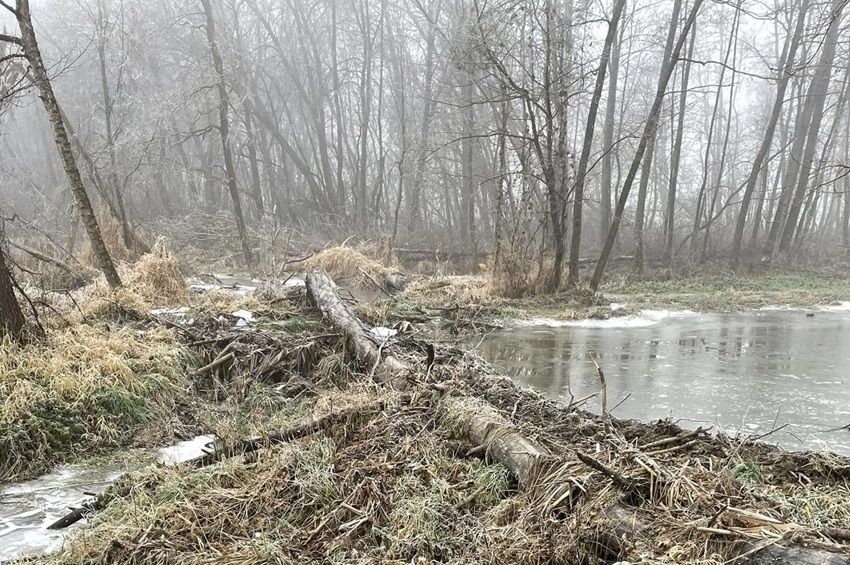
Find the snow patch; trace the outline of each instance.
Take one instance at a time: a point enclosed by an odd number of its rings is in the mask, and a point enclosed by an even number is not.
[[[637,328],[654,326],[668,319],[694,316],[698,313],[688,310],[677,311],[663,310],[645,310],[634,316],[623,316],[604,319],[558,320],[550,318],[539,317],[516,321],[515,325],[523,327],[531,327],[535,326],[552,328],[567,327],[594,328]]]

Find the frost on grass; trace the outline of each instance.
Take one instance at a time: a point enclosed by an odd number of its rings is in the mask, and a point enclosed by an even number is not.
[[[7,342],[0,345],[0,481],[31,476],[63,460],[97,449],[121,444],[146,425],[165,417],[184,386],[182,375],[183,353],[170,330],[156,329],[143,332],[124,328],[111,329],[101,326],[80,325],[50,332],[45,341],[22,346]]]

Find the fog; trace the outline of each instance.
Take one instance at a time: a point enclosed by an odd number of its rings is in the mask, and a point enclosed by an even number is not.
[[[626,1],[609,35],[619,0],[232,0],[189,1],[58,0],[32,2],[29,7],[49,78],[62,110],[84,186],[102,223],[117,222],[129,247],[137,233],[169,236],[183,246],[229,248],[236,262],[252,262],[252,242],[275,233],[304,242],[386,237],[397,247],[462,248],[475,254],[519,256],[517,267],[551,257],[559,274],[573,260],[632,255],[639,271],[647,263],[723,261],[732,265],[824,261],[843,256],[850,247],[848,68],[847,1],[684,1]],[[79,208],[60,160],[53,129],[16,44],[3,43],[3,97],[0,125],[0,194],[7,235],[18,243],[49,235],[55,244],[73,248]],[[6,34],[19,33],[14,13],[3,8]],[[667,82],[664,63],[678,47]]]

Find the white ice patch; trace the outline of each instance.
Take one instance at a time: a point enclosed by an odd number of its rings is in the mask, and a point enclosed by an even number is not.
[[[196,437],[191,440],[185,441],[179,443],[159,450],[158,462],[168,465],[175,465],[203,455],[205,453],[204,449],[210,444],[215,441],[215,436],[209,435],[202,435]]]
[[[688,310],[679,311],[657,310],[646,310],[637,315],[614,317],[603,319],[559,320],[548,318],[539,317],[516,321],[514,325],[525,327],[533,326],[554,328],[565,327],[598,328],[636,328],[653,326],[668,319],[693,316],[698,314]]]
[[[393,337],[398,334],[398,330],[390,328],[382,327],[374,327],[369,330],[375,337],[384,339],[388,338]]]
[[[182,317],[189,312],[189,307],[179,307],[177,308],[163,308],[151,310],[151,315],[168,315],[176,317]]]
[[[233,312],[231,315],[239,319],[238,320],[235,327],[243,327],[247,325],[255,320],[254,314],[252,312],[242,309]]]

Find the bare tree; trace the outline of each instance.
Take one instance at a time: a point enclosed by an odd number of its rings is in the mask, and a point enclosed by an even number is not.
[[[753,162],[751,170],[747,178],[740,209],[737,218],[730,261],[733,270],[738,267],[743,236],[750,204],[758,179],[771,146],[773,139],[781,114],[787,88],[793,73],[796,54],[804,31],[806,15],[809,5],[809,0],[803,0],[800,5],[794,32],[787,37],[780,65],[781,70],[776,89],[776,93],[773,106],[761,144]]]
[[[615,40],[619,21],[625,6],[626,0],[615,0],[612,16],[608,24],[608,29],[597,72],[596,82],[587,118],[582,151],[576,176],[573,198],[574,199],[572,235],[569,264],[569,283],[575,285],[578,281],[579,258],[581,238],[585,179],[591,150],[598,109],[605,81],[605,75],[609,62],[612,46]]]
[[[238,189],[231,142],[228,109],[230,104],[227,91],[223,60],[221,56],[216,38],[215,21],[210,0],[200,0],[203,7],[206,20],[205,28],[209,50],[217,80],[216,88],[218,96],[218,113],[219,121],[218,128],[220,135],[225,169],[226,181],[232,205],[238,233],[245,261],[249,268],[253,267],[253,255],[248,236]]]
[[[70,187],[100,269],[102,270],[110,286],[114,288],[121,285],[121,280],[110,255],[103,240],[100,228],[79,170],[66,129],[61,109],[55,95],[40,52],[33,24],[28,0],[16,0],[15,8],[4,2],[0,3],[5,8],[15,15],[21,33],[20,37],[2,35],[0,39],[20,46],[30,66],[30,77],[39,92],[39,96],[48,115],[53,129],[55,143],[60,154]]]
[[[658,126],[658,121],[666,89],[688,34],[695,21],[703,0],[695,0],[692,8],[677,42],[661,71],[654,101],[635,155],[623,185],[616,207],[608,234],[591,281],[591,289],[595,291],[599,287],[618,232],[629,193],[639,168],[650,137]]]

